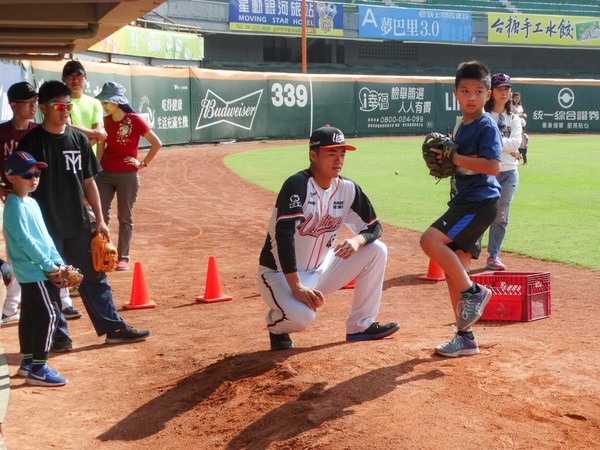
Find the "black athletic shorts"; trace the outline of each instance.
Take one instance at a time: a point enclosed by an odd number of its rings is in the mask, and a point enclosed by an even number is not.
[[[448,245],[453,251],[460,250],[471,254],[473,259],[478,259],[481,249],[481,243],[479,239],[490,225],[494,222],[499,208],[499,198],[495,198],[479,202],[463,202],[459,204],[450,206],[448,210],[437,220],[430,226],[439,230],[452,240]]]

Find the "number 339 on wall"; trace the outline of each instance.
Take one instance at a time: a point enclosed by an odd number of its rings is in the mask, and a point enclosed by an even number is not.
[[[271,90],[272,95],[271,99],[272,103],[275,107],[279,107],[283,106],[292,107],[296,106],[301,108],[306,106],[308,101],[308,92],[306,86],[302,84],[295,85],[290,83],[283,84],[279,83],[272,83]]]

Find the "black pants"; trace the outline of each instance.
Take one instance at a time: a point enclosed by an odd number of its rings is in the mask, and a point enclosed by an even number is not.
[[[47,360],[60,314],[60,298],[59,289],[51,282],[49,280],[30,283],[21,283],[21,311],[19,325],[19,339],[21,354],[33,354],[33,360]]]

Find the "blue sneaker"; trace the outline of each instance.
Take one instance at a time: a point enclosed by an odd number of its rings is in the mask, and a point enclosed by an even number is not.
[[[457,310],[458,320],[457,325],[458,329],[465,329],[470,327],[480,319],[484,309],[491,297],[492,291],[484,286],[479,284],[477,284],[479,292],[475,294],[468,292],[461,293],[461,299],[457,306]]]
[[[22,360],[19,367],[17,371],[17,375],[24,377],[28,377],[27,376],[31,369],[32,365],[32,359],[22,359]]]
[[[474,335],[472,340],[465,336],[455,333],[454,337],[449,341],[440,345],[435,348],[435,353],[442,356],[453,357],[473,355],[479,353],[478,344]]]
[[[399,330],[399,324],[394,322],[383,324],[377,322],[373,322],[367,329],[362,332],[349,334],[346,335],[346,340],[354,342],[356,341],[360,341],[377,340],[382,339],[393,334]]]
[[[26,379],[26,383],[30,385],[43,386],[49,387],[62,386],[66,384],[68,380],[60,375],[56,370],[50,369],[47,365],[43,365],[41,368],[36,371],[30,370],[28,374]]]

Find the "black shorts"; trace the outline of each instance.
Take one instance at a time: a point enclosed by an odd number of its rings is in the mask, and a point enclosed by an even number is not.
[[[473,259],[477,259],[481,251],[481,243],[479,239],[490,225],[493,223],[497,215],[499,204],[499,198],[495,198],[479,202],[463,202],[457,205],[453,205],[438,219],[431,226],[443,233],[452,240],[448,245],[453,251],[460,250],[471,254]]]

